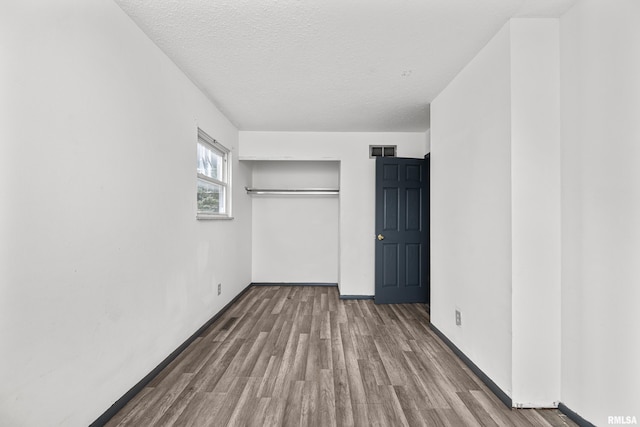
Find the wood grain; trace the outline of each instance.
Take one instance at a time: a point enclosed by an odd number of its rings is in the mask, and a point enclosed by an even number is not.
[[[370,300],[340,300],[336,287],[265,286],[251,288],[144,389],[108,422],[107,426],[391,426],[533,426],[559,427],[576,425],[556,410],[511,410],[505,407],[429,328],[428,306],[421,304],[376,305]]]

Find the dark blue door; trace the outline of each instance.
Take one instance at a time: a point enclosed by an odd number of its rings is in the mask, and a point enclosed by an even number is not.
[[[388,157],[378,157],[376,161],[376,198],[375,303],[429,303],[429,159],[412,159]]]

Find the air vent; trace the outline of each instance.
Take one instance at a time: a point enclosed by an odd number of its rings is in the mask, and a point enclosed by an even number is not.
[[[396,157],[396,152],[397,146],[378,146],[370,145],[369,150],[370,158],[383,157]]]

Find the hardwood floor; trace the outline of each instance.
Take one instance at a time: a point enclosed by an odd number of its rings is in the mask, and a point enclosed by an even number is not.
[[[303,425],[326,426],[572,426],[576,425],[556,410],[508,410],[440,340],[430,329],[426,306],[418,304],[376,305],[370,300],[339,300],[337,287],[308,287],[270,286],[252,288],[119,412],[109,422],[106,426],[294,426]]]

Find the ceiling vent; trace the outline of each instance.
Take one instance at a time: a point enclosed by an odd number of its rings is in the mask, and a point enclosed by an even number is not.
[[[393,145],[378,146],[370,145],[369,148],[369,158],[384,157],[396,157],[396,152],[397,146]]]

